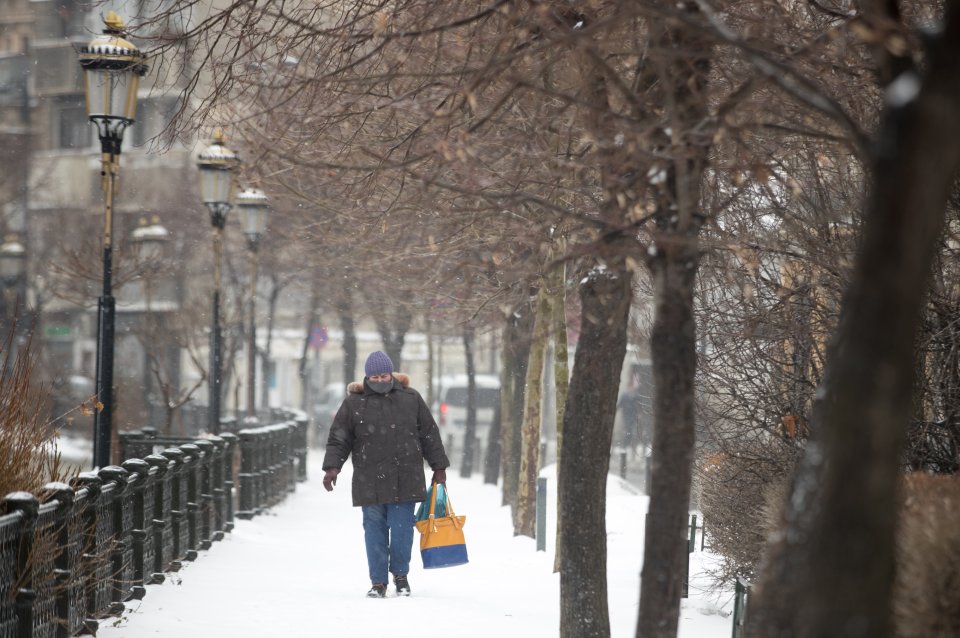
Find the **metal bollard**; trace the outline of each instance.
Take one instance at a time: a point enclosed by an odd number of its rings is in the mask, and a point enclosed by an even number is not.
[[[690,521],[689,528],[689,533],[688,552],[691,553],[695,551],[696,545],[697,521],[697,515],[693,514]]]
[[[536,505],[536,551],[546,551],[547,521],[547,479],[544,477],[537,477]]]
[[[745,629],[747,610],[747,606],[752,585],[747,581],[739,577],[737,577],[735,587],[735,593],[733,615],[733,625],[732,638],[743,638]]]

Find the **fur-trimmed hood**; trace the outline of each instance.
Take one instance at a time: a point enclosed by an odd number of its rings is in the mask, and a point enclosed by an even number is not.
[[[410,383],[410,377],[407,375],[402,373],[394,372],[393,375],[394,379],[400,384],[402,388],[408,388]],[[347,387],[348,393],[357,394],[362,394],[364,390],[364,385],[362,380],[357,382],[351,382]]]

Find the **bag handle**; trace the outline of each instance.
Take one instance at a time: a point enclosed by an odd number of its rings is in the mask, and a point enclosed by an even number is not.
[[[430,488],[430,512],[429,516],[432,521],[435,517],[435,513],[437,506],[437,485],[443,485],[443,491],[446,492],[445,496],[447,500],[447,515],[455,521],[457,520],[457,514],[453,510],[453,503],[450,499],[450,492],[445,484],[434,481]],[[437,531],[435,527],[433,531]]]

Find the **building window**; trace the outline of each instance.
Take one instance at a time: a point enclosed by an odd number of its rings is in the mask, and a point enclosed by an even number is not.
[[[58,111],[58,124],[57,128],[58,134],[57,147],[67,149],[86,149],[93,145],[93,127],[89,122],[84,105],[64,105]]]

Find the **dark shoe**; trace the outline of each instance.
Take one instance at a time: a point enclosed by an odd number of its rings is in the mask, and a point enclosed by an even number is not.
[[[406,574],[402,576],[395,576],[394,580],[396,588],[397,596],[410,596],[411,592]]]
[[[366,595],[369,598],[386,598],[386,593],[387,585],[383,583],[373,583],[372,586]]]

